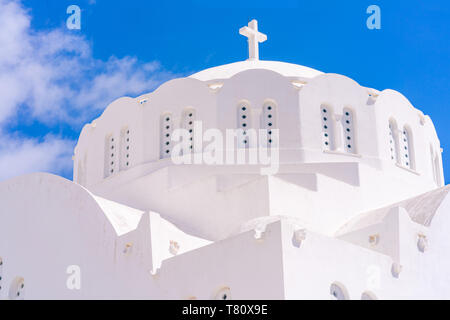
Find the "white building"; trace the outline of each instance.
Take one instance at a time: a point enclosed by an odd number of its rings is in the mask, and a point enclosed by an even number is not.
[[[258,44],[266,40],[266,36],[258,32],[255,20],[240,31],[249,39],[249,60],[204,70],[189,77],[169,81],[153,92],[136,98],[121,98],[109,105],[100,117],[84,127],[74,152],[74,182],[50,174],[36,173],[0,183],[0,299],[232,299],[413,299],[450,298],[450,187],[444,185],[440,143],[431,119],[413,106],[402,94],[392,90],[379,91],[361,86],[353,80],[341,75],[324,73],[302,66],[280,62],[258,60]],[[263,164],[215,165],[200,163],[179,165],[171,158],[173,129],[186,128],[192,137],[209,129],[279,129],[279,140],[263,146],[279,154],[278,172],[261,175]],[[259,147],[252,142],[244,143],[242,139],[236,143],[247,152]],[[192,153],[201,156],[205,146],[194,143]],[[202,132],[198,132],[195,121],[201,121]]]

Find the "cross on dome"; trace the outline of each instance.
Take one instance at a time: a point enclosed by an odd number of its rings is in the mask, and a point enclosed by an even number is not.
[[[248,38],[249,56],[249,60],[259,60],[259,44],[267,40],[267,35],[264,34],[258,31],[258,21],[254,19],[248,23],[248,26],[242,27],[239,31],[240,34]]]

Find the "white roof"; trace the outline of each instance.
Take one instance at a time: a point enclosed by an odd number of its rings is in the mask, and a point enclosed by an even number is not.
[[[120,236],[136,229],[144,212],[124,205],[119,203],[96,196],[92,194],[91,195],[98,204],[103,211],[105,215],[112,225],[118,236]]]
[[[227,79],[240,72],[252,69],[264,69],[273,71],[287,77],[291,77],[312,78],[322,74],[320,71],[307,67],[295,64],[275,61],[263,61],[259,60],[251,61],[247,60],[247,61],[236,62],[203,70],[190,76],[190,78],[194,78],[203,81],[207,81],[219,79]]]
[[[390,205],[386,207],[363,213],[354,218],[344,225],[335,235],[341,235],[370,226],[377,223],[380,223],[393,207],[400,207],[405,208],[413,222],[429,227],[437,211],[444,200],[450,194],[450,185],[448,185],[409,199]]]

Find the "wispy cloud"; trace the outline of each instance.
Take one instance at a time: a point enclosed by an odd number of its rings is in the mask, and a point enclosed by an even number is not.
[[[8,166],[18,168],[10,172],[17,174],[28,172],[32,169],[49,171],[52,164],[49,157],[65,157],[66,151],[62,145],[73,147],[74,142],[54,135],[50,138],[34,137],[21,137],[20,133],[14,133],[14,138],[10,139],[13,133],[5,131],[5,124],[9,122],[17,122],[19,111],[21,116],[25,114],[28,118],[46,125],[50,128],[55,125],[65,123],[76,127],[85,122],[114,99],[126,95],[134,96],[150,91],[162,82],[174,76],[169,72],[164,71],[158,62],[144,63],[133,57],[118,58],[113,56],[105,61],[94,58],[92,52],[90,43],[82,36],[64,29],[38,31],[31,29],[31,15],[19,0],[0,0],[0,132],[3,139],[12,143],[8,144],[0,144],[0,180],[6,176],[2,172],[7,161],[15,160]],[[39,158],[36,153],[43,152],[47,153],[40,165],[29,157],[29,151]],[[48,147],[56,147],[56,152],[48,152]]]
[[[0,181],[24,174],[35,172],[48,172],[60,174],[70,175],[72,161],[71,159],[74,142],[50,135],[48,135],[42,139],[17,137],[13,133],[2,137],[0,144]]]

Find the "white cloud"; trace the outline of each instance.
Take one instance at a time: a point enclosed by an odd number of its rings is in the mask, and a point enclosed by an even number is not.
[[[74,142],[70,140],[66,140],[50,135],[46,136],[42,141],[30,138],[20,138],[13,135],[2,136],[0,147],[0,181],[24,174],[35,172],[47,172],[63,174],[70,174],[72,163],[71,157],[72,157]]]
[[[28,108],[32,116],[45,123],[56,121],[77,122],[85,120],[90,114],[85,111],[103,108],[114,99],[124,95],[137,95],[145,91],[153,89],[158,83],[171,77],[170,73],[162,71],[158,63],[141,64],[136,58],[126,57],[120,59],[112,57],[106,61],[95,59],[92,55],[90,45],[83,37],[65,29],[59,29],[42,32],[35,32],[30,27],[31,18],[20,2],[11,0],[0,0],[0,60],[0,124],[16,113],[18,108]],[[73,118],[74,111],[81,112],[81,116]]]
[[[0,0],[0,132],[4,140],[10,141],[9,144],[0,144],[0,180],[6,176],[5,172],[13,172],[17,174],[34,170],[50,170],[56,163],[51,160],[52,156],[58,158],[64,149],[63,144],[73,147],[74,141],[59,139],[55,136],[39,141],[38,137],[20,138],[18,134],[13,138],[5,129],[6,123],[16,123],[20,121],[36,121],[51,127],[64,123],[78,127],[89,120],[102,109],[115,99],[125,95],[135,96],[153,90],[156,86],[175,75],[163,70],[158,62],[143,63],[132,57],[117,58],[111,57],[105,61],[93,58],[90,44],[84,37],[65,29],[57,29],[37,32],[31,28],[31,15],[19,0]],[[42,161],[35,162],[33,158],[27,157],[31,154]],[[4,170],[3,166],[7,165],[7,161],[15,160],[8,164],[9,170]],[[51,153],[49,147],[56,147]]]

